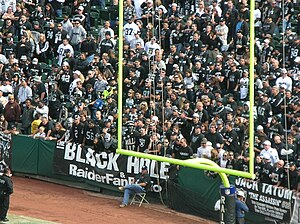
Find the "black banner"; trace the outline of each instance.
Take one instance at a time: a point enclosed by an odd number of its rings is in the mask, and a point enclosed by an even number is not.
[[[293,196],[293,191],[289,190],[290,189],[279,188],[272,185],[267,184],[240,178],[237,178],[235,182],[237,188],[241,188],[247,193],[246,198],[246,203],[250,211],[260,214],[265,216],[267,221],[277,221],[274,223],[289,223],[292,215],[293,203],[294,203]]]
[[[3,169],[8,166],[10,169],[11,167],[11,134],[5,134],[2,132],[0,132],[0,173],[1,175],[3,173]]]
[[[120,154],[103,152],[97,153],[92,148],[83,148],[78,144],[59,142],[61,143],[57,143],[54,158],[54,172],[58,174],[82,178],[103,184],[115,186],[124,186],[133,181],[135,176],[141,172],[142,166],[146,165],[148,168],[149,174],[153,182],[151,189],[151,191],[158,192],[162,191],[167,174],[169,164],[167,163],[147,159],[121,155]]]

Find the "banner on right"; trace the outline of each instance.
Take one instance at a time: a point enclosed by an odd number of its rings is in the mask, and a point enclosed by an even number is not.
[[[236,187],[242,189],[246,194],[246,203],[249,208],[249,210],[254,212],[258,214],[264,215],[269,221],[273,220],[282,223],[289,223],[293,212],[293,203],[294,205],[293,191],[283,188],[276,187],[272,185],[258,182],[241,178],[237,178],[235,181]]]

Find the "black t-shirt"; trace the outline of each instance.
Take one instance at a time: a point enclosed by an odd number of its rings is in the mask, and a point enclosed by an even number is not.
[[[72,77],[68,71],[67,73],[63,73],[60,78],[58,82],[59,82],[59,86],[60,90],[64,93],[62,94],[69,94],[69,87],[72,81],[73,81]]]
[[[150,138],[149,135],[145,135],[143,136],[139,136],[136,138],[136,142],[137,146],[136,146],[138,151],[141,152],[145,152],[146,148],[147,149],[150,142]]]
[[[87,125],[84,129],[84,134],[85,142],[85,146],[93,146],[94,144],[94,139],[99,136],[99,130],[97,126],[89,127],[89,125]]]
[[[193,154],[193,151],[191,147],[189,146],[185,146],[187,147],[178,147],[178,148],[176,147],[174,152],[172,153],[175,153],[175,159],[186,160],[186,159],[190,159]]]
[[[65,133],[65,130],[60,130],[56,131],[58,130],[53,130],[50,135],[50,136],[58,139],[58,140],[62,138]]]
[[[148,173],[146,174],[141,174],[136,178],[136,182],[137,184],[142,183],[146,183],[146,186],[142,188],[146,191],[147,191],[150,186],[151,180],[151,179]]]
[[[71,131],[70,135],[73,142],[76,143],[81,144],[83,140],[83,136],[84,136],[83,134],[84,124],[80,123],[78,125],[74,124],[73,125],[71,129]]]
[[[46,134],[47,136],[48,131],[53,129],[53,124],[51,122],[47,122],[47,124],[40,123],[39,127],[38,125],[38,130],[40,127],[44,127],[45,129],[45,131],[44,131]]]
[[[45,93],[45,97],[44,98],[48,97],[47,96],[47,94],[45,86],[43,83],[41,83],[37,85],[37,88],[35,94],[39,96],[40,99],[42,93]]]

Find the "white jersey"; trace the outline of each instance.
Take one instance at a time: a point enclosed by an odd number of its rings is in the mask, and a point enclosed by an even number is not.
[[[10,85],[2,85],[0,88],[0,89],[3,93],[12,94],[13,92],[13,87]],[[8,100],[8,94],[5,98]]]
[[[249,85],[249,78],[243,77],[242,77],[239,82],[240,88],[240,98],[241,100],[245,99],[248,95]]]
[[[209,146],[205,147],[199,147],[197,150],[197,157],[200,158],[209,158],[210,160],[211,156],[211,147],[207,147]]]
[[[143,0],[133,0],[134,5],[136,13],[136,19],[140,19],[142,15],[142,8],[140,7],[143,2],[146,2]]]
[[[71,52],[71,55],[74,56],[74,52],[73,48],[70,44],[64,45],[65,44],[60,44],[57,51],[58,55],[58,62],[57,62],[59,66],[61,66],[63,58],[65,57],[65,52],[68,48]]]
[[[286,86],[286,90],[292,91],[292,83],[293,83],[291,78],[289,76],[283,77],[279,76],[281,77],[277,78],[276,83],[277,86],[285,85]]]
[[[125,38],[125,42],[126,40],[129,44],[134,38],[135,40],[135,33],[139,31],[140,31],[140,30],[137,24],[136,24],[132,22],[133,23],[128,23],[124,25],[124,34],[123,34]]]
[[[218,36],[222,42],[223,45],[227,45],[227,38],[229,30],[227,26],[226,25],[220,26],[222,25],[217,25],[215,29],[217,33],[221,33],[222,34],[218,34]]]
[[[0,10],[3,15],[6,11],[7,13],[7,9],[10,5],[12,7],[12,11],[15,12],[16,10],[16,0],[1,0],[0,4],[1,4]]]
[[[254,27],[261,27],[262,24],[261,19],[261,13],[260,9],[255,9],[254,12],[254,18],[256,22],[255,21]]]
[[[44,105],[42,108],[36,107],[36,108],[33,114],[33,116],[34,118],[37,113],[38,113],[42,115],[43,117],[47,117],[47,119],[49,114],[49,110],[48,106]]]
[[[273,165],[279,161],[279,158],[278,153],[276,149],[271,148],[267,150],[263,149],[260,153],[260,157],[264,158],[264,156],[268,154],[270,157],[271,161],[271,165]]]
[[[131,40],[130,45],[130,49],[136,49],[136,44],[139,43],[141,44],[141,48],[144,48],[144,40],[141,38],[136,39],[138,38],[133,38],[135,39]]]
[[[150,40],[149,43],[148,41],[145,45],[145,51],[147,52],[148,56],[154,56],[155,54],[155,50],[158,49],[160,50],[161,48],[159,44],[155,43],[152,44]]]

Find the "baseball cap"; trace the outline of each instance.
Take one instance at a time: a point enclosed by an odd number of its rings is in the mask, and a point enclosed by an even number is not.
[[[26,55],[22,55],[20,59],[23,60],[27,60],[27,56]]]
[[[271,146],[271,142],[268,140],[266,140],[263,144],[263,145],[267,145]]]
[[[37,58],[33,58],[32,63],[32,64],[37,65],[38,63],[38,59]]]
[[[74,117],[74,119],[80,119],[80,115],[78,114],[77,113]]]
[[[245,198],[245,194],[243,190],[242,192],[241,190],[237,192],[237,196],[241,196],[241,197]]]
[[[65,62],[62,63],[62,66],[66,66],[69,67],[69,63],[65,61]]]
[[[262,130],[264,130],[263,126],[259,125],[257,127],[257,131]]]
[[[199,117],[199,114],[198,113],[194,113],[193,116],[194,117]]]
[[[281,71],[281,73],[287,73],[287,72],[286,68],[282,68]]]
[[[84,7],[82,6],[80,6],[79,5],[78,10],[84,11]]]
[[[36,76],[32,79],[34,80],[32,81],[41,82],[41,77],[39,76]]]
[[[78,70],[76,70],[72,73],[75,74],[80,75],[82,73]]]
[[[143,167],[142,165],[142,170],[148,170],[148,167],[144,165]]]
[[[207,143],[207,139],[205,138],[203,138],[201,142],[202,143]]]
[[[293,162],[290,162],[289,164],[290,168],[291,166],[295,166],[297,165]]]

